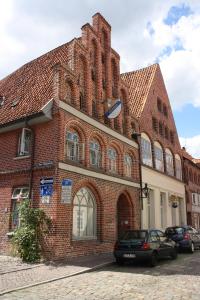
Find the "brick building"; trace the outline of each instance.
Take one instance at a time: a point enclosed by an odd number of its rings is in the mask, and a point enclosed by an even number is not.
[[[113,245],[118,235],[126,228],[139,228],[140,222],[138,144],[131,139],[132,123],[137,124],[135,117],[130,114],[128,85],[120,77],[120,57],[111,47],[111,27],[98,12],[93,17],[93,25],[87,24],[82,27],[82,35],[21,67],[16,71],[0,81],[0,236],[0,251],[5,253],[9,247],[9,234],[18,224],[17,206],[21,198],[31,198],[34,207],[41,207],[51,216],[54,228],[45,244],[46,255],[52,258],[81,255],[86,253],[105,252],[113,249]],[[122,110],[118,117],[111,119],[105,117],[105,113],[115,102],[119,97],[122,102]]]
[[[187,217],[187,223],[195,228],[200,228],[200,163],[199,159],[195,159],[190,155],[189,155],[185,149],[184,147],[183,150],[183,161],[184,177],[186,192]]]
[[[143,187],[146,182],[150,190],[148,199],[143,199],[143,209],[142,213],[143,219],[142,224],[143,228],[150,228],[154,227],[164,229],[168,226],[186,224],[186,216],[185,189],[182,177],[182,153],[170,104],[160,68],[157,63],[146,68],[128,73],[121,74],[122,79],[129,85],[130,103],[131,114],[135,116],[139,124],[139,129],[135,129],[141,133],[140,143],[141,147],[142,177]],[[133,128],[138,127],[133,124]]]

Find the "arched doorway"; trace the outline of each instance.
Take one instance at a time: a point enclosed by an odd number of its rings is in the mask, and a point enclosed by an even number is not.
[[[124,231],[132,228],[132,223],[133,219],[132,212],[132,206],[130,201],[126,195],[125,194],[121,194],[118,199],[117,206],[117,222],[118,238],[119,238],[123,235]]]

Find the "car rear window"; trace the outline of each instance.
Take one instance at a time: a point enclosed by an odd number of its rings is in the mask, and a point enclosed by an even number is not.
[[[124,240],[131,240],[129,239],[134,240],[132,239],[139,240],[143,240],[145,239],[147,235],[147,231],[129,231],[125,232],[125,233],[122,238]]]
[[[169,228],[166,230],[166,234],[174,235],[175,234],[183,234],[184,233],[184,229],[180,227],[181,228],[178,227],[176,228]]]

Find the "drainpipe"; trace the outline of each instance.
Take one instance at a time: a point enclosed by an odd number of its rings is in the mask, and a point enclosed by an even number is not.
[[[30,172],[29,189],[29,198],[31,201],[31,206],[33,206],[32,192],[33,184],[33,170],[34,166],[35,152],[35,133],[32,127],[31,129],[30,127],[32,135],[31,136],[31,142],[32,146],[31,153],[31,161]]]
[[[138,133],[135,132],[131,134],[132,139],[136,141],[138,145],[139,163],[139,174],[140,190],[140,197],[139,195],[140,199],[140,229],[142,229],[142,219],[143,203],[143,193],[142,176],[142,172],[141,155],[141,135],[142,134]]]

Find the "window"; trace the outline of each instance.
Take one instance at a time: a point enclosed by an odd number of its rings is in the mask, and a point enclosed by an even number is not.
[[[156,118],[154,117],[152,117],[152,127],[155,132],[158,132],[158,122]]]
[[[156,231],[152,231],[150,234],[150,242],[158,242],[159,241],[159,237]]]
[[[87,188],[83,186],[77,193],[74,198],[73,215],[73,238],[76,239],[81,239],[96,238],[96,203],[95,198],[91,191]]]
[[[174,169],[173,156],[170,150],[168,149],[167,148],[165,152],[166,160],[166,170],[168,175],[174,176]]]
[[[163,135],[163,125],[160,121],[159,123],[159,133],[162,137]]]
[[[155,168],[160,171],[164,172],[164,167],[163,152],[161,145],[157,142],[154,143],[154,148],[155,164]]]
[[[125,176],[130,177],[132,176],[132,159],[130,155],[126,154],[124,157],[124,164],[125,172]]]
[[[117,171],[117,154],[115,150],[116,149],[110,148],[108,151],[108,167],[109,171],[116,173]]]
[[[157,98],[157,107],[160,112],[162,112],[162,103],[160,98]]]
[[[169,131],[167,127],[165,127],[165,138],[168,139],[169,139]]]
[[[177,153],[175,156],[175,160],[176,174],[176,178],[182,180],[182,168],[181,159],[179,155]]]
[[[152,158],[151,143],[147,135],[142,133],[141,142],[141,148],[142,162],[146,165],[152,166]]]
[[[83,160],[84,156],[84,144],[79,143],[79,138],[77,133],[75,132],[69,132],[68,130],[66,138],[66,153],[67,159],[69,159],[73,161],[80,162]]]
[[[96,141],[91,141],[90,144],[90,165],[100,168],[101,166],[102,157],[101,150],[99,143]]]
[[[19,156],[23,156],[30,155],[31,150],[31,146],[32,134],[31,130],[27,128],[23,128],[22,131],[22,132],[19,139],[18,150],[18,154]]]
[[[173,131],[170,131],[170,140],[173,145],[174,143],[174,135]]]
[[[168,117],[168,113],[167,108],[165,104],[163,104],[163,114],[167,117]]]
[[[20,200],[24,199],[28,199],[29,195],[29,188],[27,187],[18,187],[13,190],[12,197],[11,209],[12,211],[12,221],[11,228],[14,229],[18,227],[19,227],[20,222],[19,217],[19,213],[18,211]]]

